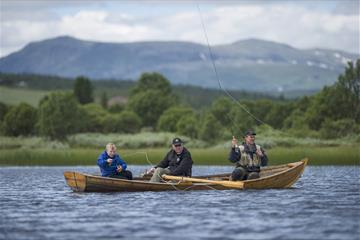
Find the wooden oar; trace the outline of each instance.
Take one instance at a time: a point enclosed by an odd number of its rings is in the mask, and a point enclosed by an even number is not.
[[[162,178],[168,180],[175,180],[188,182],[192,182],[207,183],[221,185],[225,187],[241,189],[243,189],[244,183],[240,181],[226,181],[212,180],[196,178],[186,177],[172,176],[164,174],[163,176],[162,174]]]

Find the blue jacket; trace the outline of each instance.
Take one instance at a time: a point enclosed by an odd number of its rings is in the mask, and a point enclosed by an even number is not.
[[[112,175],[116,175],[118,173],[117,170],[117,166],[120,165],[122,166],[122,171],[125,171],[127,167],[126,163],[122,160],[118,154],[115,154],[112,158],[108,155],[106,151],[103,152],[103,153],[99,155],[97,162],[97,163],[100,168],[102,176],[107,177]],[[107,159],[109,159],[110,158],[114,160],[112,162],[110,166],[108,162],[107,164]]]

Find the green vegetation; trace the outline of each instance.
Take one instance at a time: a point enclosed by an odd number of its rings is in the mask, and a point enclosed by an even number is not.
[[[55,92],[47,96],[40,102],[38,118],[38,129],[40,135],[48,137],[53,140],[55,139],[62,140],[66,140],[67,135],[76,132],[78,129],[80,118],[80,116],[78,104],[72,94],[59,92]]]
[[[57,150],[58,141],[62,151],[75,154],[82,152],[81,148],[101,149],[109,142],[113,142],[122,149],[166,148],[173,137],[179,135],[187,141],[187,146],[203,154],[199,159],[199,164],[205,159],[204,165],[221,158],[217,151],[223,154],[222,149],[228,149],[229,140],[233,135],[240,139],[246,129],[253,128],[258,134],[257,143],[269,150],[269,154],[274,154],[276,161],[294,161],[306,155],[315,157],[315,164],[348,164],[356,162],[360,140],[360,58],[355,65],[351,62],[333,86],[328,86],[312,97],[305,97],[295,100],[272,101],[268,99],[232,101],[229,97],[216,98],[212,104],[200,110],[190,107],[174,94],[174,90],[167,79],[158,73],[143,73],[134,87],[128,91],[128,102],[107,107],[105,103],[100,104],[92,103],[92,84],[87,78],[79,77],[74,87],[75,95],[69,91],[51,92],[40,100],[38,109],[23,103],[16,106],[0,105],[1,118],[0,129],[2,135],[15,136],[34,136],[39,145],[28,147],[21,142],[17,143],[2,143],[1,148],[4,153],[9,154],[6,149],[12,149],[21,154],[26,150],[29,156],[39,157],[47,155],[48,144]],[[339,150],[333,153],[329,150],[322,151],[327,147],[332,147]],[[43,136],[45,140],[38,140],[37,136]],[[205,155],[209,149],[212,155]],[[338,156],[337,152],[344,154]]]
[[[34,106],[37,106],[40,99],[45,95],[51,91],[57,91],[61,90],[68,91],[73,91],[74,79],[46,75],[26,74],[19,74],[1,73],[0,71],[0,102],[3,102],[7,104],[17,104],[21,102],[26,102]],[[174,94],[178,97],[181,102],[194,108],[195,109],[200,109],[211,105],[211,104],[215,99],[224,95],[223,91],[216,89],[211,89],[187,85],[174,85],[176,86],[171,86]],[[101,98],[105,92],[109,100],[114,97],[120,96],[127,99],[131,91],[136,85],[136,81],[124,80],[91,80],[94,90],[95,103],[101,103]],[[240,100],[243,99],[253,100],[260,99],[270,99],[274,101],[279,100],[277,97],[255,92],[248,92],[240,90],[241,91],[229,91],[235,98]]]
[[[120,153],[129,164],[150,164],[146,159],[146,153],[151,164],[155,164],[163,158],[165,154],[169,149],[171,140],[175,135],[174,133],[155,133],[145,132],[138,134],[100,134],[96,133],[88,134],[76,134],[69,137],[67,142],[51,141],[38,137],[0,137],[0,165],[95,165],[97,157],[104,149],[104,147],[108,142],[112,142],[116,144]],[[306,139],[295,138],[290,136],[284,136],[282,132],[266,129],[258,129],[258,144],[264,146],[269,156],[271,165],[292,162],[306,157],[310,157],[310,165],[360,165],[360,138],[345,138],[333,140],[324,140],[308,138]],[[180,137],[186,141],[186,146],[191,152],[196,165],[229,165],[231,164],[227,159],[230,146],[230,140],[212,147],[203,141],[191,139],[184,136]]]
[[[13,88],[2,86],[0,86],[0,102],[10,105],[15,105],[20,103],[23,102],[27,103],[35,107],[37,107],[40,100],[45,96],[50,93],[50,91],[40,90],[32,90],[24,88]]]
[[[21,135],[26,136],[31,134],[34,133],[36,121],[37,121],[37,112],[35,108],[25,103],[21,103],[15,107],[12,107],[7,113],[4,117],[3,124],[3,130],[5,134],[6,135],[13,136],[17,136]]]
[[[24,166],[43,165],[48,166],[69,165],[91,165],[96,166],[96,161],[103,148],[92,149],[69,149],[65,150],[57,149],[14,149],[0,150],[0,166],[9,165],[13,166],[20,165]],[[360,165],[360,159],[359,152],[355,151],[353,147],[345,146],[339,147],[313,147],[277,148],[269,150],[268,153],[270,161],[269,164],[274,165],[297,161],[308,156],[310,160],[309,165]],[[150,149],[119,149],[120,155],[125,159],[128,164],[132,164],[155,165],[161,160],[169,149],[167,148],[154,148]],[[228,149],[211,148],[205,149],[190,148],[195,165],[233,165],[227,160],[228,154]]]
[[[90,103],[94,101],[93,94],[93,87],[90,80],[88,78],[80,76],[75,79],[74,90],[74,94],[80,104],[85,104]]]

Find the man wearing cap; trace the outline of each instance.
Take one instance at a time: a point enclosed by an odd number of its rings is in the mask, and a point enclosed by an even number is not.
[[[266,166],[268,161],[267,157],[264,150],[258,145],[255,144],[255,137],[256,133],[252,130],[247,130],[244,137],[245,142],[238,146],[237,140],[233,135],[232,143],[232,147],[230,152],[229,159],[231,162],[236,163],[236,167],[232,173],[231,180],[236,181],[251,179],[255,179],[260,177],[260,166]]]
[[[191,156],[190,152],[183,146],[183,141],[179,138],[174,138],[172,142],[172,149],[168,152],[164,158],[159,164],[155,166],[155,170],[150,182],[161,182],[161,176],[164,174],[176,176],[186,176],[190,177],[191,175],[193,162]]]

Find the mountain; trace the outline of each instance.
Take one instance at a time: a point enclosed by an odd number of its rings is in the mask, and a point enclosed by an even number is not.
[[[225,89],[240,89],[250,91],[272,92],[277,91],[306,91],[319,89],[326,85],[332,85],[344,70],[347,61],[358,59],[359,55],[334,50],[318,49],[300,50],[284,44],[256,39],[250,39],[238,41],[231,44],[211,46],[211,58],[209,53],[208,46],[189,42],[163,41],[123,43],[108,43],[85,41],[65,36],[29,44],[19,51],[11,54],[0,59],[0,71],[10,73],[29,73],[55,75],[66,77],[73,77],[84,75],[93,79],[136,79],[144,72],[154,71],[162,73],[174,84],[188,84],[211,88],[218,88],[220,84]],[[220,81],[217,80],[211,59],[213,59]]]

